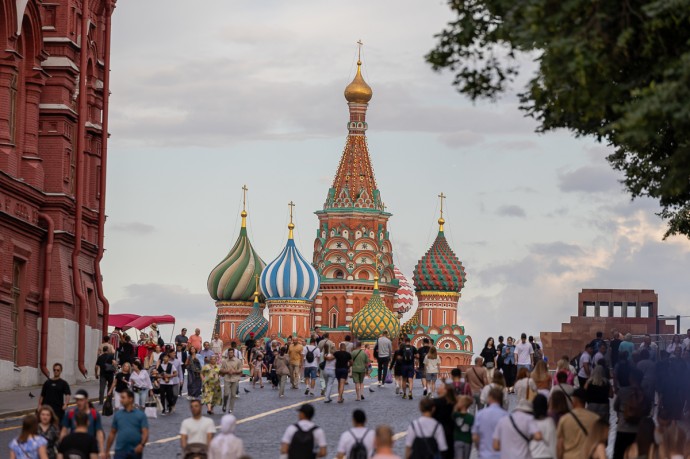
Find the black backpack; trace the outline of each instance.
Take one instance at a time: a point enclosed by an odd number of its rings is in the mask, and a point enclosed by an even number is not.
[[[350,429],[349,431],[350,435],[354,438],[355,442],[350,451],[347,459],[368,459],[369,455],[367,450],[363,442],[365,438],[369,432],[368,428],[362,437],[363,438],[358,439],[354,433]]]
[[[409,363],[414,361],[414,354],[411,346],[406,346],[403,352],[403,358],[406,363]]]
[[[412,445],[410,459],[440,459],[441,456],[438,444],[435,438],[436,431],[440,425],[437,423],[430,437],[426,437],[420,436],[424,433],[419,425],[419,433],[415,426],[415,422],[410,423],[415,434],[415,438]]]
[[[315,358],[314,353],[315,348],[311,348],[307,346],[306,348],[307,350],[306,357],[306,361],[309,363],[313,363]]]
[[[308,430],[302,430],[299,424],[294,424],[297,430],[293,436],[288,449],[288,459],[315,459],[316,455],[314,452],[314,431],[319,427],[315,426]]]

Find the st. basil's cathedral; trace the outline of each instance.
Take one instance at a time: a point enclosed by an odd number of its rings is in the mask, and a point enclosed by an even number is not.
[[[239,237],[227,255],[213,270],[208,279],[207,289],[217,305],[216,330],[227,347],[231,341],[244,342],[253,332],[255,340],[276,334],[282,340],[290,336],[308,337],[316,326],[328,334],[337,343],[349,334],[361,342],[374,342],[385,329],[391,337],[409,336],[417,348],[426,337],[437,347],[444,370],[470,364],[473,353],[472,339],[457,322],[458,303],[466,280],[464,267],[449,245],[444,232],[443,197],[441,193],[441,215],[438,234],[430,249],[418,262],[413,273],[414,290],[403,273],[394,265],[393,250],[387,223],[392,216],[387,210],[377,185],[366,139],[366,114],[373,92],[362,76],[362,61],[358,58],[356,75],[344,92],[349,108],[348,136],[332,185],[328,191],[323,208],[315,212],[319,221],[311,264],[299,251],[293,237],[295,226],[290,218],[288,239],[282,252],[269,264],[265,263],[251,244],[246,229],[247,209],[244,205]],[[414,306],[415,295],[419,304],[410,319],[401,324],[402,317]],[[263,308],[268,309],[268,320],[264,317]]]

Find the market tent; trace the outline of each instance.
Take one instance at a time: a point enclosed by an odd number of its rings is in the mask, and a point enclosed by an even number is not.
[[[110,314],[108,324],[111,327],[120,328],[124,328],[131,322],[135,320],[140,318],[142,316],[135,314]]]
[[[162,324],[175,324],[175,317],[170,315],[162,315],[160,316],[143,316],[139,317],[132,321],[126,324],[123,328],[125,330],[129,328],[134,328],[138,330],[142,330],[148,327],[153,323]]]

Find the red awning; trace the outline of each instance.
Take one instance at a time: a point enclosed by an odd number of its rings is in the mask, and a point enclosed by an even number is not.
[[[163,315],[159,316],[143,316],[139,317],[134,320],[127,323],[123,329],[134,328],[138,330],[144,329],[148,327],[153,323],[162,324],[174,324],[175,320],[174,316],[168,315]]]
[[[135,320],[140,318],[141,316],[134,314],[109,314],[109,320],[108,325],[112,327],[119,328],[123,328],[127,326],[131,322]]]

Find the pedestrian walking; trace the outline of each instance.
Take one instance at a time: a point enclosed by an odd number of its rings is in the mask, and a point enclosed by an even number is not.
[[[188,348],[191,346],[196,347],[197,351],[201,351],[203,347],[203,342],[202,338],[200,334],[200,329],[196,327],[195,332],[195,333],[188,338],[187,347]],[[186,334],[186,330],[185,328],[185,332]]]
[[[173,389],[175,383],[173,379],[177,376],[177,372],[172,362],[170,362],[170,356],[167,352],[162,354],[162,359],[157,369],[162,409],[162,415],[174,412],[176,401]]]
[[[213,415],[213,407],[222,405],[222,395],[220,381],[220,368],[217,364],[215,355],[212,355],[208,364],[204,365],[201,372],[202,382],[202,403],[206,405],[207,409],[207,414]]]
[[[504,395],[502,391],[498,389],[494,389],[489,392],[488,399],[488,406],[478,411],[475,417],[475,421],[472,427],[472,434],[473,442],[477,447],[479,459],[500,459],[500,453],[493,448],[493,438],[494,432],[499,421],[509,414],[502,407]]]
[[[327,453],[327,445],[325,432],[312,421],[315,412],[314,407],[308,403],[298,407],[298,422],[288,426],[281,440],[281,448],[280,446],[281,459],[309,459],[326,457]]]
[[[359,348],[354,350],[351,355],[352,357],[352,366],[351,364],[353,382],[355,383],[356,401],[364,400],[364,379],[369,366],[370,361],[368,355],[365,351],[363,344]]]
[[[87,430],[88,434],[95,438],[98,444],[99,455],[105,458],[105,437],[102,426],[101,416],[93,406],[89,403],[87,390],[80,389],[76,391],[74,398],[76,402],[76,406],[69,408],[65,413],[61,422],[61,432],[60,437],[61,441],[69,434],[75,432],[77,427],[75,418],[78,413],[82,413],[87,416],[88,420]]]
[[[465,395],[458,398],[453,414],[453,442],[455,455],[455,459],[469,459],[472,448],[472,436],[471,432],[474,421],[474,415],[469,412],[469,408],[473,403],[473,399]]]
[[[133,371],[132,372],[129,381],[130,388],[134,394],[135,402],[134,400],[135,407],[144,410],[146,405],[146,403],[153,388],[150,375],[146,370],[142,368],[143,364],[137,359],[132,366]]]
[[[225,414],[221,420],[220,431],[211,441],[208,450],[208,459],[242,459],[244,452],[244,448],[243,441],[234,434],[237,420],[232,414]]]
[[[401,459],[400,457],[394,454],[392,449],[393,445],[393,431],[388,425],[381,425],[376,428],[375,435],[375,448],[376,454],[370,459]]]
[[[434,409],[434,401],[424,397],[419,404],[419,409],[422,415],[417,419],[412,421],[408,428],[405,442],[406,450],[405,457],[409,459],[421,459],[431,457],[442,457],[438,454],[445,452],[448,448],[443,428],[433,417]]]
[[[348,375],[349,369],[352,363],[351,354],[346,351],[346,345],[344,342],[339,344],[339,351],[334,352],[335,364],[335,376],[338,382],[338,403],[344,403],[344,388]]]
[[[609,436],[609,424],[607,420],[602,419],[598,419],[594,424],[588,436],[583,448],[584,457],[591,459],[608,459],[607,448]],[[642,458],[653,457],[655,456],[650,456],[646,453],[641,453],[643,454],[627,455],[625,457],[636,458]],[[653,440],[654,432],[652,428],[651,437]],[[646,450],[649,451],[649,446]]]
[[[454,435],[455,423],[453,417],[453,413],[457,402],[454,391],[452,386],[444,383],[439,386],[438,391],[438,397],[433,399],[434,406],[433,417],[442,427],[447,447],[446,451],[442,452],[441,457],[445,459],[454,459]]]
[[[41,391],[38,402],[38,409],[45,405],[51,407],[58,419],[62,419],[71,397],[71,392],[69,384],[61,378],[63,368],[61,363],[55,363],[53,366],[53,377],[44,382]]]
[[[395,383],[395,394],[397,395],[401,393],[402,387],[402,368],[403,362],[402,349],[404,345],[404,342],[400,342],[398,349],[394,353],[390,364],[390,368],[393,372]]]
[[[41,437],[38,433],[38,421],[35,415],[29,414],[23,418],[21,431],[17,438],[13,439],[9,445],[9,459],[48,459],[47,450],[47,442],[45,438]]]
[[[581,459],[583,456],[583,447],[586,441],[588,434],[592,429],[595,422],[600,419],[598,415],[590,411],[585,409],[586,399],[586,393],[584,389],[578,387],[575,391],[572,397],[573,409],[561,416],[557,426],[557,456],[561,459]]]
[[[489,384],[489,382],[486,368],[483,365],[483,361],[482,357],[476,357],[474,365],[467,370],[466,375],[466,379],[469,384],[476,404],[478,409],[482,409],[483,405],[480,401],[481,392],[484,387]]]
[[[57,449],[58,453],[58,459],[70,459],[74,457],[81,458],[88,458],[92,459],[98,455],[99,449],[99,445],[97,439],[89,433],[89,414],[79,411],[74,415],[75,426],[74,430],[60,441]],[[104,452],[99,457],[106,457]]]
[[[288,352],[290,376],[290,380],[292,389],[298,389],[299,381],[299,372],[302,365],[303,354],[302,353],[303,349],[303,345],[299,342],[299,338],[291,341],[288,345]]]
[[[200,398],[202,383],[201,376],[202,364],[196,348],[192,346],[189,346],[186,364],[187,372],[187,389],[188,397],[193,398]]]
[[[429,338],[423,338],[422,342],[422,346],[418,348],[417,357],[417,368],[415,372],[415,378],[420,379],[422,384],[423,390],[423,394],[425,397],[429,393],[425,370],[424,361],[431,348],[431,343]]]
[[[314,396],[314,391],[321,354],[318,348],[311,339],[310,342],[304,346],[302,353],[304,365],[305,394],[306,395]]]
[[[532,440],[541,441],[543,437],[534,419],[532,403],[527,400],[520,401],[515,410],[507,416],[505,416],[499,420],[493,435],[493,444],[494,450],[499,451],[501,459],[532,459],[530,448],[530,444]]]
[[[186,328],[182,328],[179,334],[175,337],[174,341],[176,345],[181,345],[184,349],[188,351],[188,345],[189,337],[187,337],[187,330]]]
[[[102,348],[102,354],[98,356],[95,366],[95,376],[99,381],[99,404],[103,405],[104,396],[112,385],[117,368],[117,363],[115,360],[115,355],[109,351],[109,346],[104,345]]]
[[[426,395],[433,396],[436,392],[436,383],[438,376],[440,365],[440,361],[437,350],[435,346],[431,346],[429,351],[425,356],[423,362],[425,379],[427,384],[423,394]]]
[[[509,389],[509,392],[513,392],[516,379],[517,371],[515,356],[515,347],[513,338],[509,336],[506,340],[506,344],[502,350],[502,370],[506,380],[506,384]]]
[[[289,375],[289,361],[287,356],[285,347],[280,347],[277,355],[274,360],[274,367],[278,381],[279,398],[283,398],[284,396],[286,382]]]
[[[585,384],[584,388],[586,392],[586,408],[598,414],[602,419],[609,420],[610,410],[610,400],[613,396],[613,388],[606,376],[606,368],[602,365],[596,365],[590,377]]]
[[[111,448],[115,442],[114,455],[114,459],[141,459],[147,442],[149,433],[148,420],[143,411],[134,408],[134,395],[131,390],[127,389],[119,393],[121,399],[119,405],[123,408],[115,413],[107,443],[106,451],[111,451]]]
[[[484,360],[484,366],[487,370],[488,378],[491,379],[493,378],[493,374],[496,368],[497,350],[494,344],[494,340],[491,336],[486,340],[485,345],[480,354],[480,355]]]
[[[542,436],[541,440],[532,440],[530,443],[530,450],[531,454],[534,459],[556,459],[557,455],[556,446],[557,442],[556,431],[556,426],[552,418],[548,416],[548,398],[542,394],[538,394],[532,402],[534,420],[538,429]]]
[[[593,367],[592,363],[592,359],[593,349],[591,344],[587,344],[579,359],[579,370],[577,375],[580,388],[584,388],[587,381],[591,375]]]
[[[224,344],[218,333],[214,333],[210,345],[211,343],[211,349],[216,355],[218,359],[220,359],[223,353]]]
[[[534,360],[534,350],[531,344],[527,342],[527,335],[524,333],[522,333],[520,342],[515,346],[514,355],[515,353],[515,360],[517,365],[517,369],[523,368],[527,368],[531,372],[533,368]]]
[[[201,401],[195,399],[190,401],[190,410],[192,416],[186,419],[181,423],[180,430],[180,442],[183,453],[183,457],[187,457],[188,453],[192,457],[198,457],[192,454],[197,454],[202,457],[208,453],[208,448],[216,431],[214,421],[210,418],[202,416],[202,406]]]
[[[234,411],[235,403],[237,396],[237,390],[239,386],[240,379],[242,374],[242,362],[236,358],[233,352],[227,352],[227,359],[224,359],[220,369],[220,375],[224,377],[224,396],[222,411],[224,412],[228,411],[231,415]]]
[[[324,356],[323,366],[320,373],[323,375],[325,387],[324,394],[325,398],[324,403],[329,403],[332,401],[331,396],[334,384],[337,381],[336,376],[336,360],[334,354],[334,350],[331,348],[323,348],[329,350]]]
[[[388,331],[384,330],[381,335],[377,339],[374,349],[374,356],[377,361],[377,375],[379,387],[382,387],[385,383],[386,377],[392,354],[392,343],[388,336]]]
[[[374,450],[375,432],[366,427],[366,414],[361,410],[354,410],[352,416],[352,427],[344,432],[339,439],[336,458],[338,459],[353,458],[370,458],[373,454]]]
[[[129,362],[125,362],[118,373],[115,376],[113,383],[112,383],[108,393],[108,397],[112,397],[114,409],[119,411],[120,407],[120,402],[121,398],[119,396],[122,392],[129,389],[129,381],[131,377],[131,366]]]
[[[503,408],[507,410],[508,408],[508,390],[505,384],[505,380],[503,376],[500,372],[495,372],[491,383],[485,386],[482,390],[480,394],[480,406],[484,407],[487,403],[488,398],[488,394],[491,389],[499,389],[504,393]],[[536,395],[536,391],[533,395]]]
[[[403,345],[401,349],[402,361],[402,366],[401,370],[402,374],[401,378],[403,399],[408,398],[411,400],[413,399],[413,389],[415,374],[415,361],[417,358],[418,351],[415,347],[411,345],[411,341],[409,337],[405,337]],[[409,396],[406,394],[409,388]]]
[[[37,412],[38,426],[37,433],[47,441],[46,448],[48,459],[56,459],[57,455],[57,445],[60,435],[59,420],[51,407],[47,405],[42,405]]]
[[[251,375],[252,387],[254,388],[258,381],[260,388],[264,388],[263,377],[267,370],[263,354],[258,350],[252,354],[252,359],[250,363],[251,367]]]
[[[529,372],[526,368],[521,368],[517,373],[517,380],[514,384],[513,390],[517,397],[517,403],[523,400],[527,400],[531,401],[537,395],[537,387]]]

